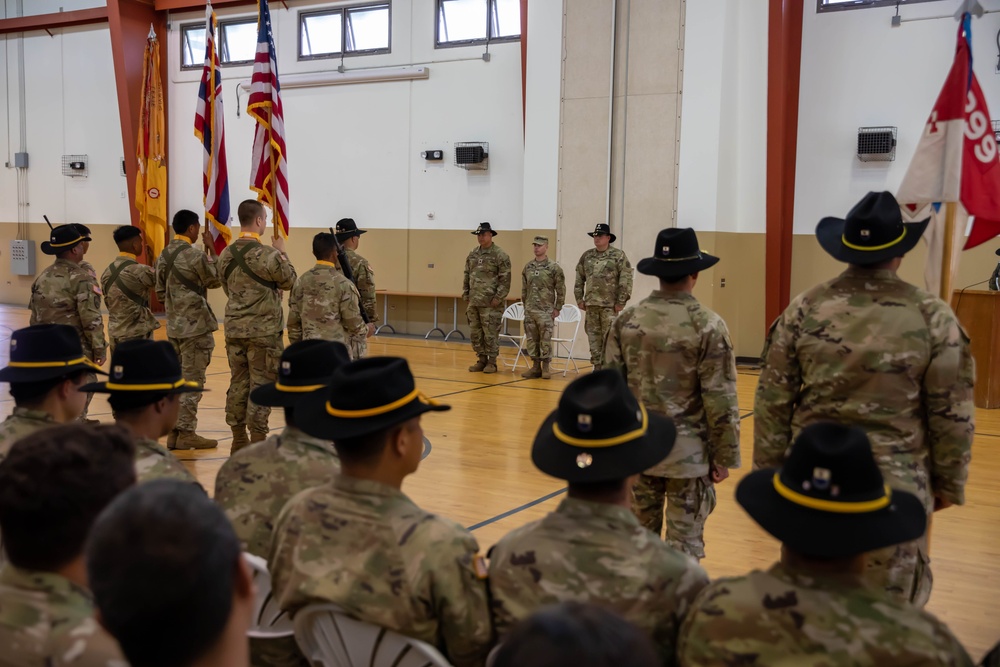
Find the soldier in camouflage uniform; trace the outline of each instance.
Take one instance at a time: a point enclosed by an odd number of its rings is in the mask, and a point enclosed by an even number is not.
[[[85,572],[84,548],[91,526],[99,514],[114,497],[134,484],[133,447],[126,433],[113,426],[88,427],[78,423],[57,426],[29,435],[14,446],[0,467],[0,524],[9,561],[0,571],[0,664],[22,666],[122,667],[126,664],[117,643],[98,623]]]
[[[251,445],[229,458],[221,468],[216,479],[214,498],[232,523],[245,551],[264,559],[268,556],[274,524],[283,506],[299,492],[327,483],[339,470],[339,461],[332,442],[308,435],[295,426],[295,405],[314,392],[324,392],[334,369],[351,362],[346,345],[339,342],[308,340],[291,344],[282,354],[278,382],[257,388],[250,396],[256,404],[284,408],[286,426],[280,434],[272,434],[264,441]],[[291,667],[308,664],[297,648],[294,638],[272,639],[251,639],[251,662],[256,667]]]
[[[173,217],[174,238],[164,249],[156,263],[156,293],[166,310],[168,339],[180,358],[183,377],[204,386],[208,367],[215,347],[214,332],[218,330],[218,321],[207,299],[207,290],[222,287],[211,230],[206,228],[202,237],[205,251],[200,253],[193,245],[199,238],[201,225],[197,214],[188,210],[180,210]],[[201,391],[182,394],[176,427],[167,438],[167,446],[171,449],[204,449],[217,447],[218,441],[197,435],[197,408],[202,396]]]
[[[587,602],[612,609],[644,630],[655,642],[665,663],[673,663],[677,632],[691,602],[709,580],[703,568],[644,528],[629,508],[630,489],[638,474],[669,456],[677,432],[669,419],[646,411],[630,393],[620,374],[609,369],[578,378],[565,389],[557,408],[541,425],[532,448],[532,460],[543,473],[568,481],[568,495],[552,514],[508,533],[491,549],[489,574],[494,624],[500,638],[514,625],[542,607],[565,601]]]
[[[362,358],[364,350],[352,343],[364,339],[373,332],[373,328],[366,325],[361,315],[358,289],[336,268],[336,247],[332,233],[320,232],[314,236],[312,249],[317,261],[315,266],[298,278],[289,296],[288,336],[291,343],[314,339],[340,342],[352,347],[352,359]]]
[[[616,241],[616,235],[611,233],[609,225],[601,223],[596,225],[594,232],[587,234],[593,238],[595,248],[584,252],[577,265],[574,292],[579,309],[586,312],[585,323],[594,370],[600,370],[604,363],[604,344],[614,319],[622,310],[631,297],[633,282],[632,266],[624,252],[609,245]]]
[[[438,646],[454,667],[481,667],[492,643],[485,565],[474,537],[457,523],[422,510],[400,491],[404,478],[417,470],[424,445],[420,417],[424,412],[450,409],[424,396],[417,388],[405,359],[375,356],[340,367],[334,372],[328,390],[308,397],[296,405],[295,424],[311,436],[334,441],[342,469],[329,483],[300,493],[284,507],[276,523],[269,558],[273,595],[282,609],[292,612],[312,603],[335,603],[351,616]]]
[[[830,419],[862,427],[871,439],[879,466],[889,483],[919,495],[928,513],[963,502],[974,429],[973,381],[974,369],[968,339],[947,303],[895,276],[903,254],[916,244],[928,222],[904,223],[893,195],[886,192],[868,194],[848,215],[847,219],[825,218],[816,229],[820,244],[834,257],[851,265],[843,274],[798,296],[772,326],[762,354],[762,366],[754,407],[754,466],[779,466],[793,438],[808,424]],[[885,550],[869,559],[871,583],[884,588],[896,599],[924,605],[930,595],[931,580],[926,538]]]
[[[138,339],[121,343],[112,356],[109,382],[99,382],[84,386],[81,390],[109,394],[109,402],[117,423],[135,437],[136,470],[139,483],[160,478],[170,478],[198,484],[195,478],[166,448],[159,444],[158,439],[169,434],[176,424],[179,407],[179,396],[184,393],[202,391],[202,387],[183,378],[179,360],[169,342]]]
[[[363,335],[351,334],[349,345],[353,359],[359,359],[367,355],[367,339],[374,335],[377,321],[374,272],[367,260],[356,252],[360,242],[360,235],[366,233],[366,230],[359,230],[354,220],[350,218],[344,218],[337,222],[335,230],[337,239],[344,247],[355,285],[359,293],[360,305],[368,319],[367,330]],[[340,269],[338,258],[334,255],[332,262]]]
[[[112,356],[117,345],[126,340],[142,338],[152,339],[153,331],[161,327],[149,307],[149,296],[155,285],[155,276],[152,268],[138,262],[138,257],[143,255],[146,247],[139,228],[132,226],[121,226],[114,231],[114,239],[120,252],[104,272],[101,278],[101,285],[109,315],[108,320],[108,334],[110,341],[110,351]]]
[[[488,222],[482,222],[472,234],[476,235],[479,246],[468,255],[465,263],[462,298],[467,304],[467,316],[471,330],[471,344],[478,357],[478,361],[467,369],[471,372],[496,373],[496,359],[499,353],[499,336],[505,300],[509,292],[511,277],[511,263],[508,254],[492,241],[497,234]]]
[[[711,667],[788,665],[822,667],[910,665],[972,667],[970,658],[946,626],[930,614],[908,604],[891,600],[884,590],[871,587],[864,581],[865,561],[873,551],[917,538],[925,532],[928,520],[920,499],[914,494],[887,485],[873,456],[871,444],[862,429],[826,422],[803,427],[782,468],[752,471],[736,489],[736,500],[761,527],[782,542],[781,561],[766,571],[756,570],[744,576],[717,580],[700,593],[681,629],[678,656],[681,667]]]
[[[38,276],[32,285],[29,306],[31,313],[30,324],[64,324],[73,327],[79,335],[85,357],[100,366],[105,362],[107,354],[101,305],[102,292],[95,275],[82,268],[81,263],[91,238],[82,234],[77,226],[68,224],[52,228],[49,242],[42,242],[41,249],[44,254],[57,256],[55,262]],[[92,396],[88,395],[81,419],[87,421],[86,417]],[[87,381],[96,381],[96,376],[91,374]]]
[[[283,347],[282,333],[284,322],[280,290],[292,290],[296,280],[296,271],[286,256],[284,239],[279,235],[272,240],[273,249],[260,243],[260,236],[266,228],[266,214],[263,205],[253,200],[246,200],[240,204],[238,211],[242,231],[238,239],[220,254],[219,270],[228,299],[225,316],[225,331],[228,362],[231,370],[231,381],[226,400],[226,420],[233,432],[232,454],[251,442],[263,441],[267,436],[270,408],[255,405],[249,398],[250,390],[276,380],[279,360]]]
[[[620,370],[635,396],[654,412],[674,417],[679,436],[671,456],[645,472],[634,489],[633,507],[643,525],[659,535],[666,515],[666,542],[696,559],[704,558],[704,524],[717,503],[714,485],[729,477],[729,469],[741,466],[735,358],[728,330],[721,317],[700,304],[692,294],[699,272],[719,262],[716,257],[700,251],[693,229],[669,229],[659,232],[653,257],[640,261],[638,272],[659,277],[661,287],[641,302],[624,310],[611,327],[604,356],[608,366]]]
[[[73,223],[72,226],[77,229],[80,235],[84,237],[84,240],[81,244],[84,255],[88,252],[92,236],[91,228],[79,223]],[[98,280],[98,275],[94,266],[84,259],[79,262],[79,266],[85,270],[94,280]]]
[[[554,320],[559,314],[565,299],[565,279],[561,266],[547,258],[548,238],[543,236],[535,236],[533,243],[534,259],[526,264],[522,272],[522,301],[524,308],[524,329],[526,336],[526,345],[528,354],[533,361],[533,366],[521,375],[526,379],[541,378],[550,379],[551,344],[554,328]]]

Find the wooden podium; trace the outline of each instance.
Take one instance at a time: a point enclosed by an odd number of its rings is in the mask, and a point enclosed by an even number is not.
[[[970,337],[972,355],[975,361],[976,371],[974,401],[976,407],[989,409],[1000,408],[1000,291],[968,290],[962,292],[955,290],[952,297],[952,306],[959,320]]]

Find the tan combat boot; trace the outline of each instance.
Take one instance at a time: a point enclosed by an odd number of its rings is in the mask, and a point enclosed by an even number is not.
[[[251,429],[249,435],[249,441],[251,444],[265,440],[268,436],[268,432],[258,431]]]
[[[520,375],[521,377],[527,379],[533,379],[537,378],[542,377],[542,369],[540,364],[541,362],[537,359],[533,361],[533,366]]]
[[[550,367],[550,360],[542,360],[541,363],[540,377],[547,380],[551,378]]]
[[[473,365],[468,368],[469,372],[483,372],[487,364],[487,357],[483,355],[480,355],[476,364]]]
[[[206,438],[196,434],[194,431],[177,431],[174,448],[183,450],[186,449],[209,449],[217,447],[219,441],[212,439]]]
[[[168,450],[176,449],[176,444],[179,433],[177,429],[172,429],[168,435],[166,443]]]
[[[231,454],[234,454],[249,444],[249,441],[245,425],[241,425],[237,426],[233,426],[232,429],[233,437],[231,449]]]
[[[482,372],[485,374],[497,373],[496,358],[489,358]]]

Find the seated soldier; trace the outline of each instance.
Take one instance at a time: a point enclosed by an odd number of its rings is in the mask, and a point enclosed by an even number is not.
[[[0,382],[8,382],[15,405],[13,412],[0,426],[0,461],[17,440],[40,429],[77,420],[83,412],[87,397],[77,389],[85,382],[87,373],[103,373],[96,365],[83,355],[80,339],[73,327],[60,324],[40,324],[13,331],[10,341],[10,360],[7,366],[0,370]]]
[[[631,509],[631,490],[639,475],[668,457],[677,433],[670,419],[648,412],[634,397],[619,372],[605,369],[577,379],[565,389],[557,409],[541,424],[532,449],[532,460],[543,473],[568,481],[568,494],[555,511],[506,535],[491,549],[489,574],[494,624],[500,638],[516,623],[546,605],[567,601],[589,602],[614,610],[649,634],[666,661],[672,663],[679,626],[696,595],[709,582],[706,573],[694,560],[671,547],[641,525]]]
[[[884,483],[867,436],[857,427],[820,422],[804,428],[792,446],[783,467],[752,471],[736,489],[736,500],[761,527],[782,542],[781,561],[767,570],[715,581],[700,593],[680,632],[678,654],[679,664],[695,666],[766,665],[932,665],[963,666],[972,664],[968,655],[943,623],[921,609],[889,599],[888,594],[864,583],[867,552],[920,538],[926,530],[927,516],[921,501],[914,494],[890,488]]]
[[[342,470],[327,484],[300,493],[284,507],[276,525],[269,560],[274,595],[282,609],[293,612],[311,603],[334,603],[357,618],[436,645],[456,667],[482,666],[493,639],[487,602],[486,567],[473,536],[458,524],[422,510],[400,491],[404,478],[416,471],[424,448],[420,416],[425,412],[451,409],[426,398],[417,388],[405,359],[375,356],[336,369],[327,389],[296,404],[295,424],[311,436],[334,440]]]
[[[127,433],[113,426],[90,427],[78,423],[54,426],[27,436],[17,443],[0,466],[0,524],[9,561],[0,572],[0,664],[19,666],[39,665],[91,667],[119,667],[125,663],[116,641],[100,628],[94,613],[84,561],[84,546],[94,521],[107,504],[117,495],[135,483],[134,448]]]
[[[157,440],[169,434],[176,424],[179,408],[179,394],[204,390],[196,383],[182,379],[179,359],[173,347],[167,342],[141,339],[126,341],[118,345],[111,359],[111,373],[108,381],[84,385],[79,391],[109,394],[109,401],[117,425],[122,426],[134,436],[136,445],[136,469],[140,483],[157,478],[172,478],[198,484],[192,474]]]
[[[254,589],[249,568],[242,557],[239,542],[227,518],[199,488],[175,479],[159,479],[133,488],[113,502],[95,523],[87,549],[87,571],[102,625],[117,639],[131,667],[245,667],[248,663],[247,634],[253,609]],[[168,630],[182,623],[177,633]]]

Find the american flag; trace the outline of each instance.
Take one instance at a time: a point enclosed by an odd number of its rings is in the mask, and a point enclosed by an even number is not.
[[[259,0],[258,37],[256,54],[247,109],[248,114],[257,120],[252,157],[250,188],[258,193],[258,199],[273,210],[272,222],[276,230],[287,238],[289,226],[287,214],[288,206],[287,155],[284,134],[283,113],[270,14],[267,0]]]
[[[212,233],[216,254],[220,253],[231,242],[232,234],[224,129],[224,121],[221,72],[215,45],[216,16],[209,2],[206,8],[206,53],[196,112],[194,133],[202,142],[204,149],[203,165],[204,173],[203,179],[205,216]]]

